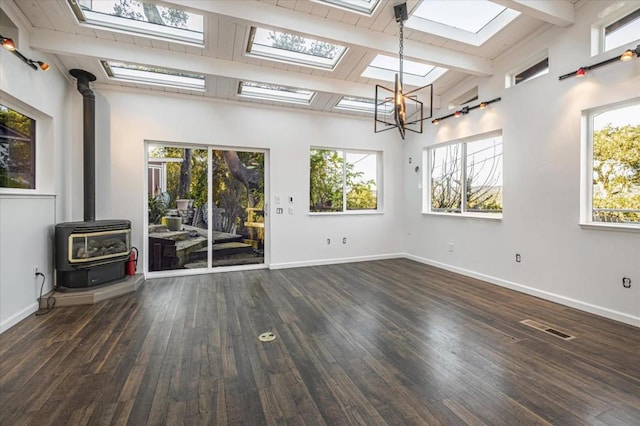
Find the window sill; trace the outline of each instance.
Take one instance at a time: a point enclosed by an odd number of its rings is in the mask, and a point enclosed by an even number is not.
[[[382,215],[384,211],[371,210],[366,211],[357,211],[335,212],[309,212],[309,216],[341,216],[364,215]]]
[[[50,193],[45,193],[37,192],[37,190],[25,189],[20,190],[10,189],[0,189],[0,197],[7,198],[18,198],[22,197],[41,198],[56,197],[56,194]]]
[[[579,225],[582,229],[591,230],[606,231],[623,232],[640,233],[640,225],[621,224],[605,223],[580,223]]]
[[[494,221],[501,222],[503,217],[502,214],[497,214],[475,213],[456,213],[434,212],[424,212],[421,214],[430,216],[453,217],[457,218],[476,219]]]

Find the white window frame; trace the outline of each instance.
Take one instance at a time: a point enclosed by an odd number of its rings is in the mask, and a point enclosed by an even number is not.
[[[342,181],[343,197],[343,207],[342,211],[332,212],[315,212],[309,211],[309,216],[324,216],[347,215],[360,215],[383,214],[383,151],[342,148],[329,147],[311,146],[308,151],[314,150],[337,151],[343,153],[343,177]],[[344,165],[347,153],[362,154],[372,154],[376,155],[376,200],[377,208],[364,210],[347,210],[347,197],[346,174],[346,169]],[[307,168],[309,172],[307,181],[309,184],[307,193],[310,199],[311,188],[310,187],[310,163]],[[310,203],[311,202],[307,203],[309,209]]]
[[[145,21],[125,18],[120,16],[108,14],[91,10],[85,10],[80,6],[81,1],[73,0],[68,0],[68,4],[80,25],[88,27],[101,29],[115,32],[142,36],[153,39],[179,43],[196,47],[204,47],[204,28],[202,32],[165,25],[160,25]],[[204,16],[178,8],[172,7],[170,9],[176,9],[201,18],[203,19],[203,28],[206,27],[206,20]],[[143,3],[147,3],[148,0],[139,0]]]
[[[271,46],[267,46],[255,43],[254,40],[258,31],[274,31],[280,33],[291,35],[298,35],[306,40],[321,41],[325,40],[313,39],[296,33],[277,30],[254,26],[249,29],[248,39],[247,43],[246,56],[288,64],[296,65],[325,70],[334,71],[348,50],[346,46],[337,45],[331,42],[326,42],[335,46],[338,50],[335,58],[331,59],[312,55],[302,52],[298,52]]]
[[[405,60],[403,62],[403,83],[407,85],[420,86],[426,85],[432,83],[448,71],[447,69],[413,61]],[[361,74],[361,77],[393,82],[398,71],[399,63],[396,58],[393,58],[387,55],[378,54]],[[419,74],[413,73],[407,70],[407,66],[411,69],[425,67],[424,74]],[[381,60],[392,60],[393,68],[378,65]]]
[[[593,221],[593,135],[594,131],[593,120],[594,115],[632,105],[640,104],[640,98],[632,99],[605,105],[582,111],[581,164],[581,191],[580,216],[579,225],[585,229],[594,229],[618,231],[640,232],[640,224],[603,222]]]
[[[504,197],[501,211],[496,213],[474,212],[466,210],[467,201],[465,196],[461,200],[460,212],[449,212],[433,211],[431,204],[431,177],[432,173],[431,166],[431,158],[433,150],[444,147],[457,144],[461,145],[462,151],[461,157],[462,161],[461,167],[462,177],[461,193],[466,194],[467,145],[476,142],[500,136],[503,149],[502,160],[503,161],[502,174],[504,180],[504,143],[502,130],[498,130],[489,132],[475,135],[469,137],[432,145],[423,150],[423,187],[422,214],[455,217],[476,218],[494,220],[502,220],[504,209]],[[503,184],[503,196],[504,194],[504,182]]]
[[[518,86],[527,82],[532,81],[549,74],[550,68],[551,67],[549,57],[548,50],[545,50],[531,57],[526,61],[524,65],[518,67],[509,72],[505,76],[505,88],[508,88]],[[547,70],[522,81],[517,84],[515,80],[516,76],[529,69],[546,59],[548,60],[548,65]]]
[[[200,74],[184,72],[195,76],[181,76],[176,74],[181,70],[167,69],[148,65],[138,64],[143,67],[154,68],[164,72],[158,72],[139,69],[126,68],[126,66],[134,66],[139,65],[118,61],[106,61],[102,60],[100,62],[107,78],[111,80],[137,84],[141,84],[162,87],[195,91],[202,92],[206,91],[206,77]],[[115,64],[123,64],[125,67],[120,67]]]
[[[353,112],[372,114],[375,114],[376,105],[374,99],[360,98],[345,95],[341,97],[334,107],[334,109]],[[386,103],[377,106],[385,111],[378,112],[386,115],[390,115],[393,111],[390,107],[390,103]]]
[[[616,51],[624,52],[627,46],[635,46],[640,40],[640,39],[633,40],[620,46],[614,47],[608,50],[605,50],[605,28],[610,25],[632,13],[638,9],[638,2],[629,2],[616,10],[609,14],[602,19],[594,23],[591,27],[591,56],[593,57],[607,52]]]
[[[414,14],[406,21],[406,27],[422,32],[435,35],[478,47],[490,39],[514,20],[520,13],[511,9],[507,8],[490,21],[484,25],[482,29],[476,33],[457,28],[438,22],[422,18]]]
[[[373,0],[369,2],[361,0],[310,0],[313,2],[342,10],[359,14],[365,16],[370,17],[374,14],[377,7],[380,3],[380,0]]]
[[[251,81],[239,81],[237,95],[242,98],[246,98],[274,102],[279,102],[306,105],[310,105],[313,101],[316,95],[315,91],[287,86]],[[280,90],[280,88],[292,89],[293,93],[284,90]],[[261,87],[262,85],[271,86],[276,86],[279,88]]]
[[[35,135],[36,135],[34,147],[35,151],[34,156],[35,188],[16,188],[0,187],[0,195],[13,195],[17,194],[24,195],[49,195],[55,193],[54,182],[54,165],[51,160],[53,157],[53,142],[52,138],[53,130],[53,119],[39,110],[0,90],[0,104],[28,117],[35,120]]]

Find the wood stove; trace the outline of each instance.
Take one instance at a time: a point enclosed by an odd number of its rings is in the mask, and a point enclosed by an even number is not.
[[[77,79],[77,88],[83,97],[83,172],[84,222],[69,222],[57,224],[55,230],[56,285],[59,290],[81,289],[120,280],[125,277],[125,263],[129,259],[131,248],[130,240],[131,224],[129,220],[95,220],[95,96],[89,84],[97,79],[94,75],[84,70],[72,69],[69,73]]]

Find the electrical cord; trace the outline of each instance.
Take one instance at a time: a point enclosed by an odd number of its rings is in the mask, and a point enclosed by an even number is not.
[[[40,296],[38,299],[39,308],[35,315],[38,316],[47,314],[52,311],[55,306],[56,300],[53,296],[54,292],[53,290],[46,300],[46,310],[43,310],[40,306],[42,299],[43,295],[43,291],[46,280],[46,276],[40,272],[38,272],[34,275],[42,277],[42,282],[40,292]]]

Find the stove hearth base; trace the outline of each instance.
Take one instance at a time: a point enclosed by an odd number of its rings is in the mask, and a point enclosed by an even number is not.
[[[108,284],[123,280],[126,278],[125,269],[125,262],[113,262],[102,265],[94,265],[87,269],[80,269],[69,271],[57,271],[57,284],[59,291],[65,291],[65,289],[76,291],[85,289],[89,289],[96,286]]]

